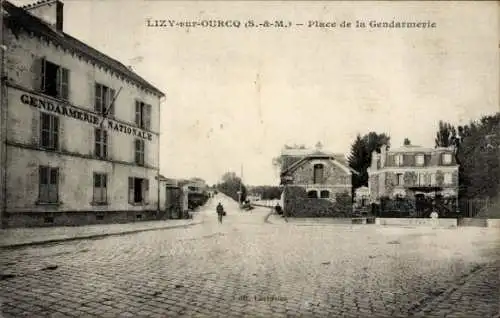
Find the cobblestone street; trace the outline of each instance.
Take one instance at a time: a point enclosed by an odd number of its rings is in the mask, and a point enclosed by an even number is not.
[[[202,223],[186,228],[176,228],[109,237],[97,240],[84,240],[1,251],[1,271],[0,292],[3,317],[65,316],[134,317],[252,316],[271,317],[293,316],[398,317],[416,316],[431,317],[494,317],[499,311],[499,266],[498,231],[482,228],[436,229],[379,227],[372,225],[290,224],[275,216],[268,217],[269,209],[256,209],[251,212],[240,212],[235,203],[221,198],[228,214],[222,225],[217,223],[214,200],[194,218]]]

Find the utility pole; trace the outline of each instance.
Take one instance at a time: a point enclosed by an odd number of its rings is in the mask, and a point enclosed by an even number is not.
[[[239,196],[239,202],[241,205],[242,201],[242,197],[243,199],[242,193],[243,195],[242,191],[243,183],[243,164],[241,164],[240,175],[240,179]]]
[[[0,227],[3,228],[4,226],[7,206],[6,205],[7,185],[6,174],[7,154],[6,156],[7,146],[6,142],[7,140],[7,121],[6,82],[4,64],[6,49],[4,37],[4,11],[3,7],[4,1],[0,0],[0,137],[0,189],[0,203],[1,207],[0,212]]]

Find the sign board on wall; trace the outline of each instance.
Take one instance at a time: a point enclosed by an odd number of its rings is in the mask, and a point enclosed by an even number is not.
[[[74,107],[69,104],[46,98],[29,93],[22,93],[20,96],[20,101],[24,104],[41,110],[75,119],[97,126],[101,123],[102,117],[94,113]],[[114,131],[151,141],[153,137],[152,133],[144,131],[139,128],[124,124],[109,118],[106,118],[103,123],[103,128]]]

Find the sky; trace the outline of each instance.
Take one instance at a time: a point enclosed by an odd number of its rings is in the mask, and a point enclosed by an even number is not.
[[[137,73],[167,94],[161,112],[161,135],[160,170],[163,175],[176,178],[201,177],[212,185],[227,171],[240,172],[243,166],[243,182],[250,185],[278,185],[278,171],[271,163],[285,144],[303,144],[313,147],[319,140],[325,150],[347,154],[356,135],[372,131],[390,134],[392,146],[401,145],[406,137],[414,144],[433,147],[438,121],[442,119],[457,125],[499,111],[499,31],[497,2],[408,2],[332,2],[294,1],[275,2],[253,1],[194,1],[66,0],[64,8],[64,31],[127,65],[131,65]],[[147,27],[146,19],[186,21],[216,19],[246,21],[281,20],[307,24],[284,29]],[[435,28],[413,29],[339,28],[341,21],[429,21],[437,23]],[[337,22],[336,28],[307,28],[308,21]],[[35,1],[13,0],[18,5]]]

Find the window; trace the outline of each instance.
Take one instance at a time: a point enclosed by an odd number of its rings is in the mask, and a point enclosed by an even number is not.
[[[322,164],[315,164],[314,167],[314,171],[313,182],[314,184],[318,184],[323,183],[324,173],[324,168]]]
[[[395,164],[398,166],[402,166],[403,164],[403,155],[396,155],[395,158]]]
[[[93,180],[93,202],[96,203],[106,203],[107,201],[107,176],[106,174],[98,173],[94,173]]]
[[[448,185],[452,184],[452,174],[450,173],[445,173],[444,176],[444,184]]]
[[[149,194],[149,180],[140,178],[129,177],[128,182],[129,196],[128,196],[130,204],[144,204],[148,202]]]
[[[448,153],[446,153],[442,155],[442,160],[443,164],[451,164],[452,160],[452,155]]]
[[[138,165],[144,165],[145,163],[145,141],[141,139],[135,139],[134,143],[135,151],[135,163]]]
[[[426,180],[425,179],[426,175],[421,173],[422,174],[418,174],[418,185],[421,185],[422,186],[426,184]]]
[[[321,190],[320,197],[323,198],[329,198],[330,194],[328,190],[323,190],[322,192]]]
[[[59,137],[59,118],[56,116],[41,112],[40,115],[41,126],[41,131],[40,146],[45,149],[54,150],[58,149]]]
[[[416,158],[416,165],[419,166],[423,166],[425,161],[425,159],[424,155],[417,155]]]
[[[135,114],[135,121],[136,125],[143,129],[150,129],[151,123],[151,105],[138,101],[136,101]]]
[[[349,184],[348,179],[349,181],[348,177],[344,176],[341,176],[339,179],[340,184]]]
[[[41,81],[38,88],[45,94],[50,96],[67,100],[69,99],[69,70],[58,65],[48,61],[44,59],[41,59],[40,64],[41,75],[40,77]]]
[[[46,166],[39,166],[39,203],[58,203],[58,168],[54,168]]]
[[[396,173],[397,179],[397,185],[404,185],[404,180],[403,175],[402,173],[398,173],[397,175]]]
[[[107,158],[108,148],[108,138],[107,131],[104,129],[95,128],[95,156],[99,158]]]
[[[317,191],[313,190],[309,191],[307,194],[308,198],[317,198]]]
[[[106,114],[111,117],[114,115],[114,106],[115,90],[101,84],[95,83],[95,103],[94,110],[98,113],[102,115]]]
[[[436,185],[437,181],[436,183],[436,174],[434,173],[431,174],[431,179],[430,181],[432,185]]]

